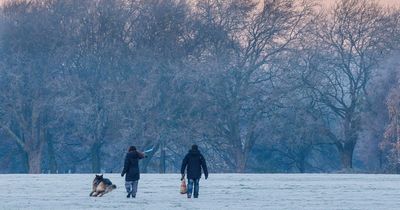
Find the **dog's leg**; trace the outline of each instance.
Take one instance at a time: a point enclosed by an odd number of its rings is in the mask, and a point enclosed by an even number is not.
[[[91,198],[93,196],[94,192],[93,190],[90,194]]]
[[[101,191],[100,193],[99,191],[98,197],[102,197],[105,193],[105,191]]]
[[[96,186],[94,183],[92,187],[92,192],[90,194],[91,198],[92,197],[96,196],[94,194],[96,191]]]

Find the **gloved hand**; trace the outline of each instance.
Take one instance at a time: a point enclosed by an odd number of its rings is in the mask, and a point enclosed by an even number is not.
[[[180,181],[181,179],[181,181],[184,180],[185,176],[185,174],[182,174]]]

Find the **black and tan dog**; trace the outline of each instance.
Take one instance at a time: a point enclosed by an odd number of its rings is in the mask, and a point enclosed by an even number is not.
[[[93,181],[92,187],[92,191],[90,194],[90,196],[95,197],[100,197],[107,193],[113,191],[111,190],[116,189],[116,185],[112,184],[112,183],[109,179],[105,178],[103,178],[103,175],[96,175],[95,179]]]

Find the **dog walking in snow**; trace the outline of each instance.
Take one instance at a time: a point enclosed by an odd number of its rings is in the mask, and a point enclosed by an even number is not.
[[[90,194],[91,197],[100,197],[107,193],[113,191],[111,190],[116,189],[116,185],[112,184],[112,182],[108,179],[107,178],[103,178],[103,175],[96,175],[95,179],[93,181],[92,187],[92,191]]]

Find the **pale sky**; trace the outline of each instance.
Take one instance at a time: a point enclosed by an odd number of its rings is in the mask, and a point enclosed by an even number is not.
[[[378,0],[376,1],[384,5],[395,5],[400,6],[400,0]],[[336,0],[321,0],[319,1],[324,2],[329,5],[329,4],[333,4]]]
[[[393,5],[400,6],[400,0],[378,0],[376,1],[383,4],[381,5],[386,5],[390,6]],[[318,1],[322,2],[327,5],[331,5],[336,1],[338,0],[320,0]],[[7,1],[14,1],[12,0],[0,0],[0,4]]]

